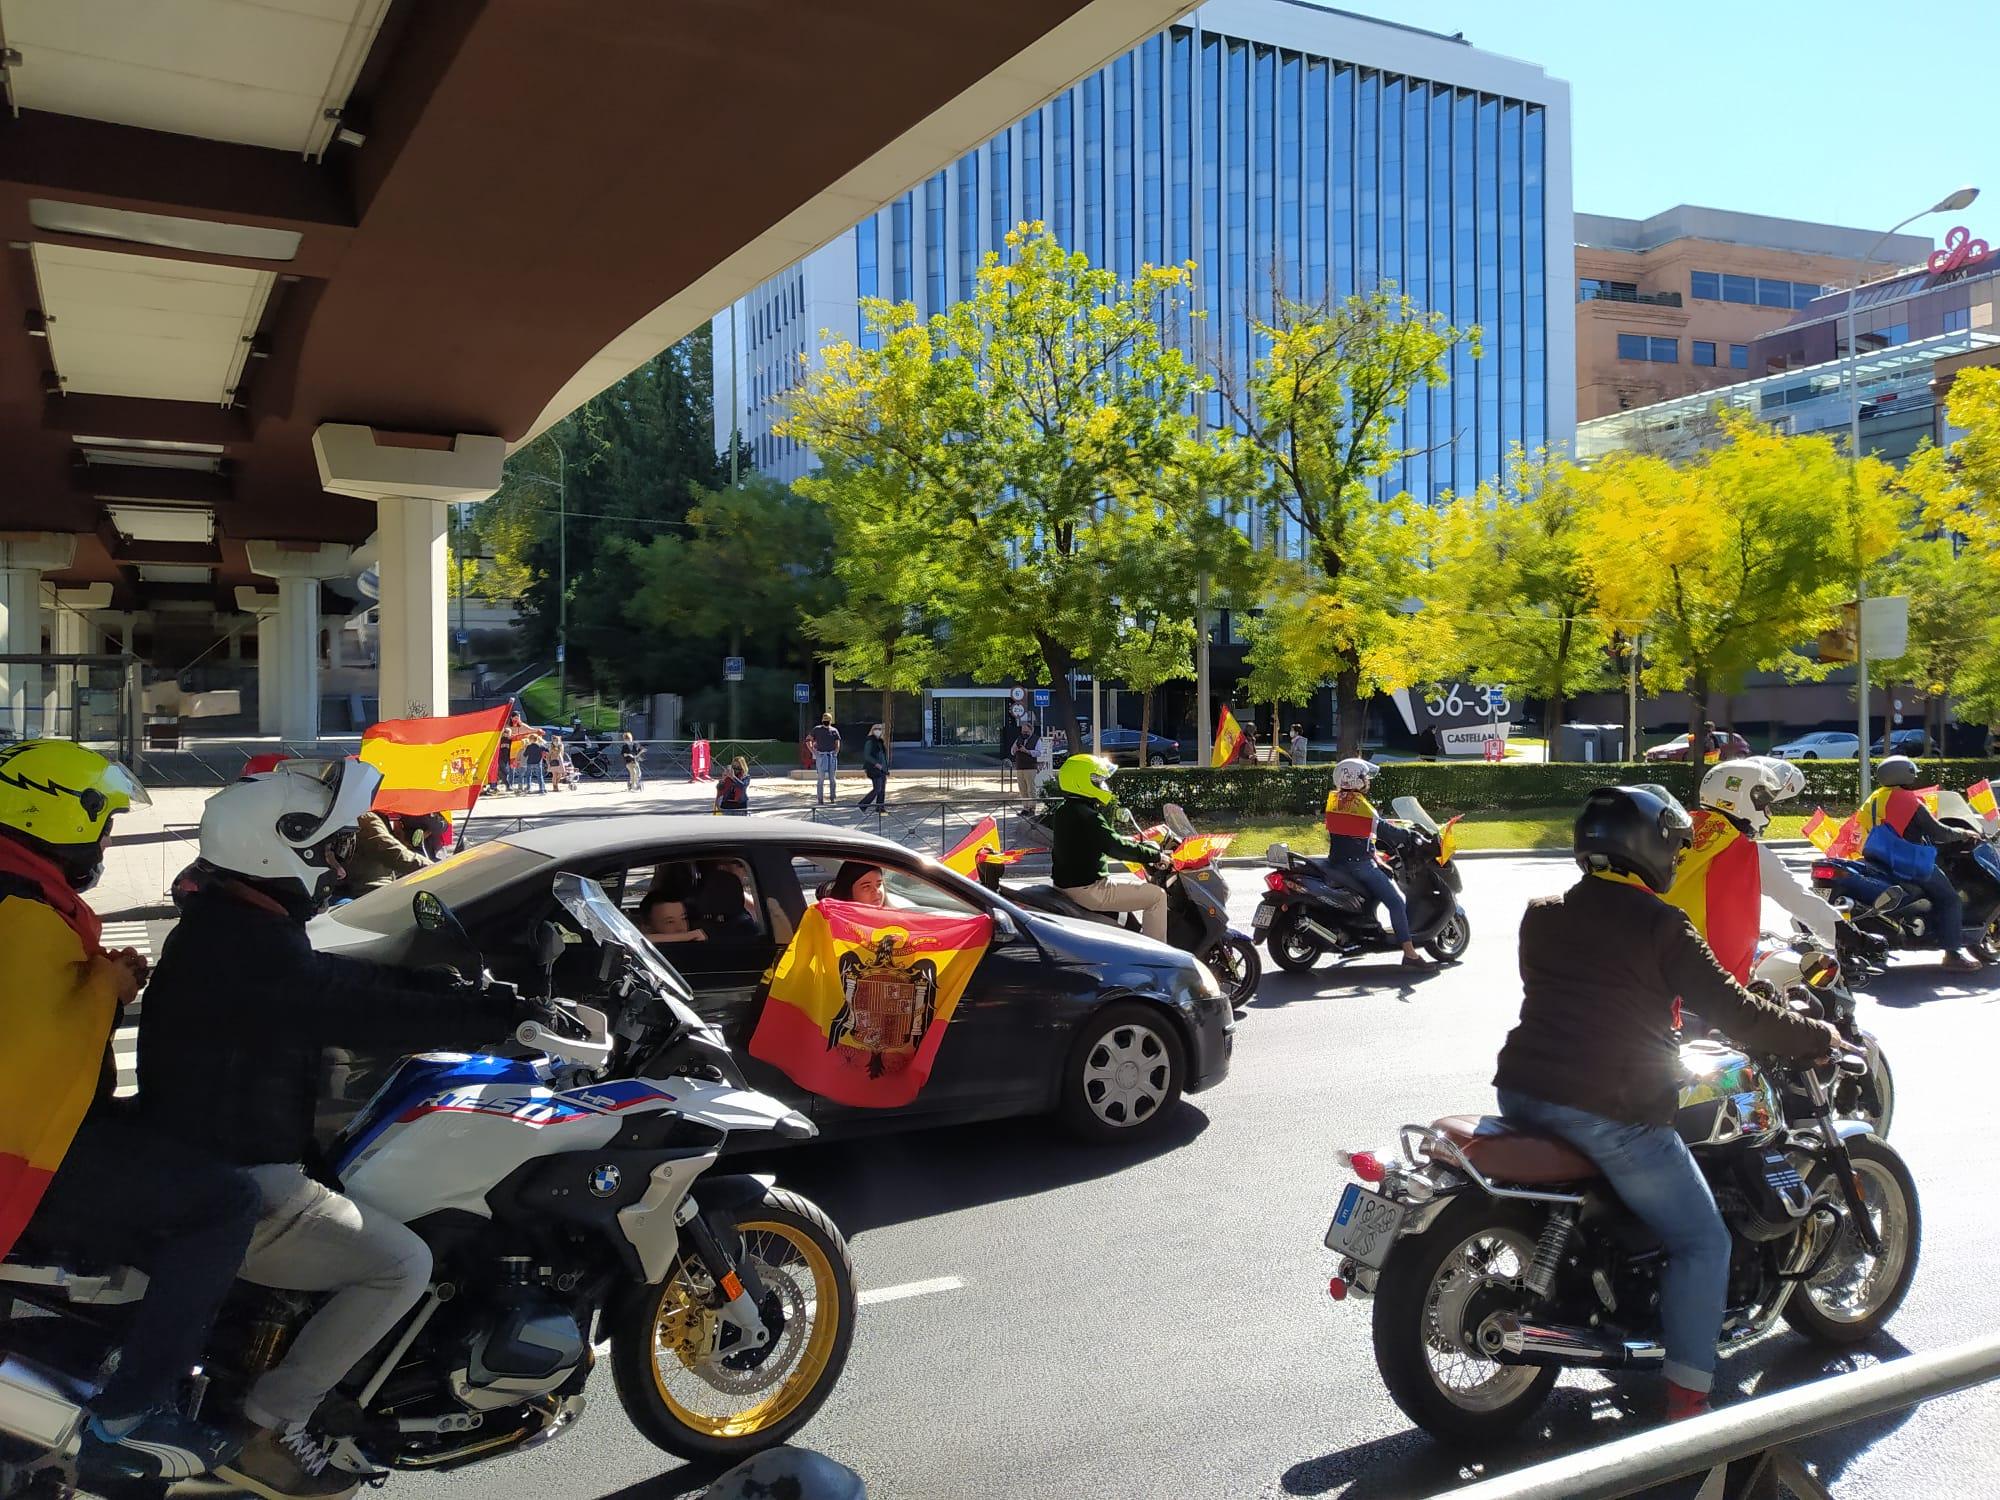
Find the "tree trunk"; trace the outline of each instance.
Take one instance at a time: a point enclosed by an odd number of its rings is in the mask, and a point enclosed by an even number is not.
[[[893,761],[893,698],[891,689],[884,687],[881,691],[881,719],[886,761]]]
[[[1142,720],[1140,728],[1138,755],[1138,765],[1142,770],[1149,765],[1149,744],[1151,732],[1153,697],[1152,691],[1142,692]]]
[[[1691,708],[1688,766],[1691,774],[1688,782],[1690,797],[1688,804],[1692,808],[1703,775],[1708,749],[1703,733],[1703,727],[1709,715],[1710,685],[1705,675],[1699,673],[1691,679],[1689,689]]]
[[[1545,699],[1542,717],[1542,731],[1545,744],[1545,759],[1552,762],[1556,759],[1557,733],[1559,726],[1559,715],[1560,699],[1552,694]]]
[[[1363,701],[1360,691],[1358,666],[1341,671],[1335,678],[1335,702],[1339,722],[1338,753],[1341,758],[1357,757],[1361,752],[1364,732]]]
[[[1051,676],[1051,689],[1053,705],[1056,710],[1056,721],[1067,732],[1070,753],[1081,753],[1088,749],[1077,711],[1076,696],[1072,690],[1069,675],[1075,660],[1074,655],[1066,645],[1047,637],[1037,635],[1037,641]]]

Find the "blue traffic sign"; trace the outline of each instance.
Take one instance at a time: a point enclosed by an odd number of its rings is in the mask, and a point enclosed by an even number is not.
[[[743,681],[745,676],[745,659],[740,656],[726,656],[724,664],[724,676],[726,681]]]
[[[794,685],[793,695],[795,703],[802,704],[808,704],[811,700],[811,684],[807,682],[801,682]]]
[[[1051,690],[1038,688],[1033,691],[1033,703],[1036,708],[1045,708],[1049,706],[1051,701]]]

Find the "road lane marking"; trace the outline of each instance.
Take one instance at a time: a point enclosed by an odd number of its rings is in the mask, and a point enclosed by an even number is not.
[[[895,1301],[963,1288],[966,1284],[962,1278],[955,1276],[946,1276],[863,1291],[857,1295],[857,1305],[864,1306]]]

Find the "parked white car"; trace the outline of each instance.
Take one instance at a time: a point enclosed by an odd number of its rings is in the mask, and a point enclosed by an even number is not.
[[[1816,731],[1773,747],[1773,755],[1791,760],[1859,758],[1861,742],[1856,733],[1837,731]]]

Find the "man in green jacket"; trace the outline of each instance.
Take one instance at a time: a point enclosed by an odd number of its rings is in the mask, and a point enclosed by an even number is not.
[[[1156,847],[1120,835],[1109,816],[1116,799],[1108,784],[1117,767],[1107,759],[1077,753],[1064,761],[1057,778],[1063,797],[1050,816],[1052,882],[1064,895],[1089,910],[1110,913],[1139,912],[1145,936],[1164,943],[1167,932],[1166,890],[1152,883],[1108,879],[1106,866],[1109,861],[1131,861],[1153,866],[1162,856]]]

